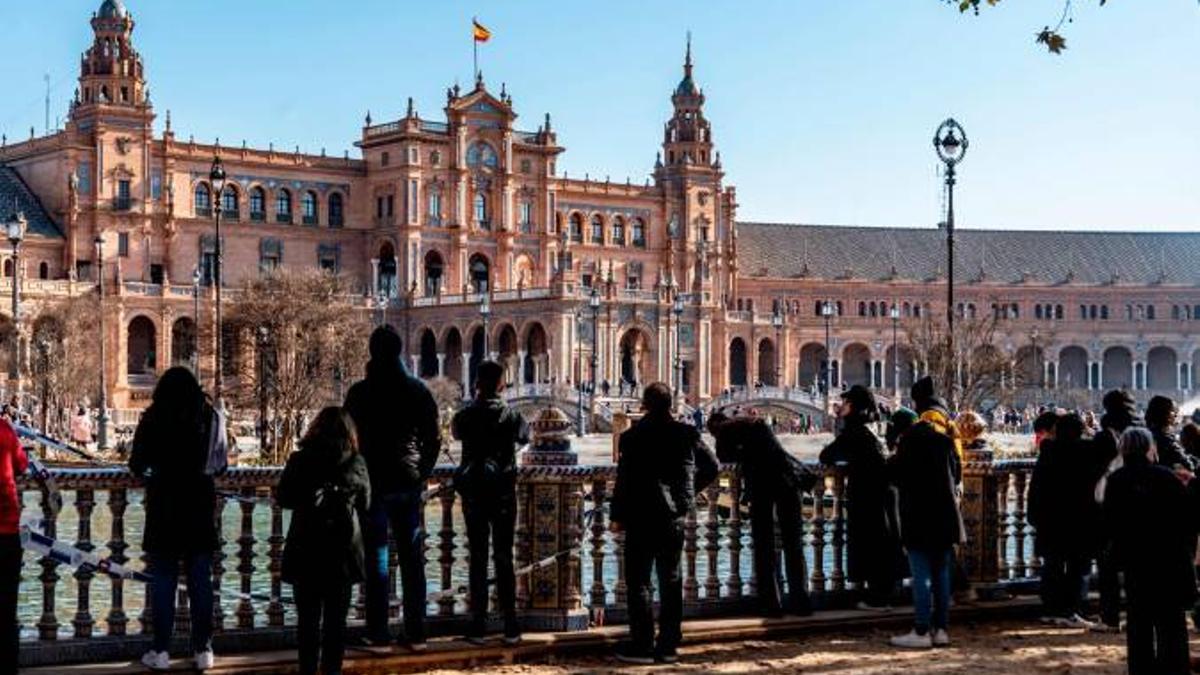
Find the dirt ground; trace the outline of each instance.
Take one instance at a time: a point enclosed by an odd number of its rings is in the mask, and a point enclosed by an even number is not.
[[[887,643],[888,631],[867,631],[785,640],[754,641],[690,646],[680,650],[680,662],[672,666],[629,667],[606,657],[583,657],[567,663],[530,663],[488,668],[489,675],[578,675],[638,671],[653,673],[675,672],[701,674],[774,672],[850,675],[969,673],[973,674],[1051,674],[1124,675],[1124,635],[1097,635],[1078,630],[1051,628],[1011,622],[952,628],[952,647],[924,652],[892,649]],[[445,675],[461,671],[439,670],[430,672]],[[1193,640],[1194,654],[1200,642]]]

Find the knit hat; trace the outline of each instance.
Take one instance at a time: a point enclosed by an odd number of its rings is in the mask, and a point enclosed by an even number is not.
[[[892,413],[885,436],[888,446],[894,446],[900,436],[909,429],[916,423],[918,416],[916,412],[906,407],[901,407]]]
[[[933,380],[931,376],[926,376],[916,381],[912,386],[910,390],[910,395],[918,412],[923,411],[927,402],[934,397],[935,389]]]

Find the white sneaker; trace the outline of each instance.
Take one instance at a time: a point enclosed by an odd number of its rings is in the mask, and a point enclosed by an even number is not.
[[[214,652],[210,649],[194,654],[195,667],[197,670],[202,671],[212,669],[214,665]]]
[[[1084,629],[1091,629],[1094,625],[1093,623],[1077,614],[1074,614],[1063,619],[1059,625],[1067,628]]]
[[[864,601],[857,602],[856,609],[861,611],[878,612],[889,612],[892,608],[886,605],[872,605]]]
[[[932,645],[935,647],[946,647],[950,645],[950,638],[947,631],[944,629],[938,629],[932,633]]]
[[[934,645],[930,634],[921,635],[914,630],[907,634],[893,637],[889,641],[892,646],[910,649],[930,649]]]
[[[145,652],[140,662],[149,669],[159,671],[165,671],[170,669],[170,658],[168,653],[164,651],[161,652],[153,650]]]

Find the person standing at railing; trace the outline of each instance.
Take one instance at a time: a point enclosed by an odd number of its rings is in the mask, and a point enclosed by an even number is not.
[[[19,529],[21,506],[20,493],[16,485],[16,477],[28,471],[29,460],[12,427],[6,420],[0,419],[0,673],[17,673],[19,638],[17,618],[18,594],[22,561],[22,550]]]
[[[859,585],[865,584],[867,589],[859,608],[871,610],[888,609],[896,583],[897,571],[901,564],[895,498],[888,480],[883,444],[869,426],[875,421],[878,408],[871,392],[861,385],[855,385],[842,394],[837,412],[843,423],[841,432],[820,454],[819,461],[824,464],[844,468],[847,481],[845,496],[847,503],[847,546],[848,578]]]
[[[787,452],[764,419],[755,417],[731,418],[719,412],[709,416],[708,429],[715,439],[717,455],[722,462],[738,464],[743,485],[742,501],[749,504],[758,609],[767,617],[781,617],[785,611],[798,616],[806,616],[812,612],[807,586],[807,569],[803,546],[802,493],[811,491],[818,478]],[[790,593],[785,604],[776,566],[779,552],[776,547],[776,520],[778,520],[784,558],[784,571]]]
[[[214,474],[224,470],[222,463],[214,459],[214,451],[223,452],[223,417],[213,408],[190,369],[173,366],[160,377],[152,396],[152,402],[140,419],[134,435],[129,464],[130,472],[145,482],[145,527],[142,547],[148,557],[151,581],[147,590],[153,618],[153,640],[151,650],[144,655],[141,663],[156,671],[170,668],[169,650],[174,626],[176,594],[180,564],[186,572],[191,625],[191,642],[197,670],[213,668],[212,633],[213,600],[212,577],[212,556],[218,545],[215,512],[216,500]]]
[[[672,391],[665,383],[657,382],[647,386],[642,398],[644,416],[620,436],[617,475],[610,507],[610,526],[613,532],[625,532],[624,557],[628,594],[629,642],[617,648],[616,659],[631,664],[672,663],[677,662],[677,648],[680,642],[683,604],[680,564],[684,540],[684,524],[687,514],[695,508],[695,493],[702,491],[716,479],[719,468],[716,460],[693,426],[673,421],[671,413]],[[657,572],[660,606],[658,639],[655,644],[651,581],[651,569]]]
[[[1143,428],[1132,427],[1121,435],[1119,444],[1123,465],[1107,478],[1103,504],[1104,523],[1113,543],[1113,555],[1117,568],[1123,573],[1127,603],[1127,661],[1130,675],[1183,675],[1189,672],[1188,637],[1185,612],[1196,601],[1196,578],[1193,566],[1197,539],[1196,507],[1180,477],[1161,464],[1151,432]]]
[[[338,407],[327,407],[320,412],[299,443],[299,450],[289,457],[277,487],[277,504],[293,511],[283,552],[281,574],[283,581],[292,584],[296,603],[300,674],[316,675],[319,664],[326,675],[341,673],[345,642],[345,628],[352,586],[365,578],[364,548],[360,522],[365,516],[370,500],[370,483],[366,462],[358,452],[356,430],[348,414]]]
[[[508,406],[501,397],[503,368],[495,361],[484,361],[476,371],[476,399],[455,415],[452,425],[453,436],[462,442],[462,459],[454,477],[454,487],[462,497],[470,556],[469,585],[472,620],[467,640],[475,644],[484,644],[487,626],[488,604],[488,553],[491,544],[497,587],[497,595],[503,619],[503,640],[511,646],[521,640],[515,605],[515,582],[513,560],[513,549],[516,514],[516,452],[530,440],[529,427],[522,415]]]
[[[965,531],[957,499],[958,486],[961,481],[961,463],[955,442],[946,432],[949,417],[944,402],[934,395],[929,381],[927,396],[914,398],[921,411],[919,421],[900,436],[896,453],[887,461],[891,482],[898,489],[901,541],[909,557],[916,624],[910,633],[892,638],[891,645],[907,648],[927,648],[949,645],[948,622],[954,549],[964,541]]]
[[[84,406],[79,406],[75,415],[71,418],[70,425],[70,440],[81,448],[87,448],[93,439],[93,428],[90,416]]]
[[[404,642],[414,651],[425,650],[426,579],[421,531],[422,495],[441,448],[437,404],[424,383],[409,374],[403,363],[401,338],[391,325],[375,328],[370,338],[366,378],[350,387],[344,406],[356,425],[360,451],[369,469],[372,498],[368,513],[365,541],[367,549],[366,612],[367,634],[364,641],[370,646],[388,645],[392,640],[388,625],[388,561],[389,525],[397,548],[403,592]]]

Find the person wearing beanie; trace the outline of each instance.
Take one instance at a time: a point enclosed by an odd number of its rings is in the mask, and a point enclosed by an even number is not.
[[[390,324],[376,328],[370,337],[366,377],[349,388],[344,406],[357,428],[360,452],[368,467],[371,497],[364,536],[368,562],[365,581],[367,634],[364,641],[369,645],[386,645],[392,641],[388,623],[388,534],[390,526],[397,548],[403,592],[404,642],[416,652],[425,648],[426,581],[421,530],[422,494],[441,448],[438,408],[425,384],[409,375],[403,363],[401,338]]]
[[[894,498],[888,480],[883,445],[869,426],[876,418],[877,406],[873,395],[863,386],[855,385],[842,394],[838,414],[843,422],[842,429],[834,441],[823,449],[819,456],[820,463],[844,469],[846,480],[848,578],[861,586],[865,584],[867,592],[859,608],[864,609],[887,609],[896,584],[896,570],[899,566],[898,516]]]
[[[1030,483],[1028,501],[1028,520],[1036,529],[1035,553],[1042,559],[1041,595],[1044,611],[1043,622],[1074,628],[1089,628],[1093,625],[1082,617],[1086,588],[1086,578],[1099,547],[1100,535],[1100,513],[1094,497],[1096,477],[1092,474],[1093,440],[1085,437],[1085,426],[1081,416],[1071,413],[1058,417],[1053,438],[1043,441]]]
[[[901,407],[892,413],[886,430],[885,439],[886,445],[889,451],[895,453],[900,439],[918,420],[918,416],[916,412],[909,408],[905,407]]]

